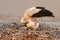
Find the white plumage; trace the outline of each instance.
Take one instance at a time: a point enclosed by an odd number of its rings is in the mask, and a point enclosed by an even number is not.
[[[42,9],[36,9],[36,7],[34,7],[27,9],[24,13],[24,19],[25,17],[28,21],[28,19],[33,18],[32,15],[35,14],[41,10]]]
[[[33,7],[28,9],[24,12],[24,16],[21,18],[20,23],[22,23],[22,24],[29,20],[30,20],[35,17],[32,17],[32,15],[40,11],[42,9],[36,9],[36,7]]]

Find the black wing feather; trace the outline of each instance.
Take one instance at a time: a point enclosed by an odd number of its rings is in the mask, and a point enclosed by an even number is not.
[[[55,17],[51,11],[45,9],[40,11],[39,12],[32,15],[32,17]]]

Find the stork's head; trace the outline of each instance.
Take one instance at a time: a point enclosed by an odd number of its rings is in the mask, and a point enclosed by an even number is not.
[[[25,26],[32,28],[34,27],[35,23],[30,20],[25,20],[24,16],[22,19],[21,17],[20,23]]]
[[[26,18],[22,17],[20,21],[20,22],[22,25],[26,25],[27,23],[31,21],[31,19],[27,20]]]

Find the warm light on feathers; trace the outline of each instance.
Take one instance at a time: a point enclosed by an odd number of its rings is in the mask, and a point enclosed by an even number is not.
[[[54,17],[53,13],[52,12],[48,10],[43,7],[34,7],[27,9],[24,13],[24,15],[21,19],[20,21],[22,25],[23,24],[26,22],[28,22],[27,27],[32,27],[33,29],[36,22],[37,20],[35,19],[41,17]],[[34,20],[36,20],[35,22],[33,22],[31,21],[32,17]],[[30,20],[30,21],[29,22],[29,20]]]

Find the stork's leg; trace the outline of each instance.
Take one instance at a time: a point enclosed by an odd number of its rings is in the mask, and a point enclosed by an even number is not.
[[[36,17],[34,17],[34,20],[36,26],[37,21]]]

